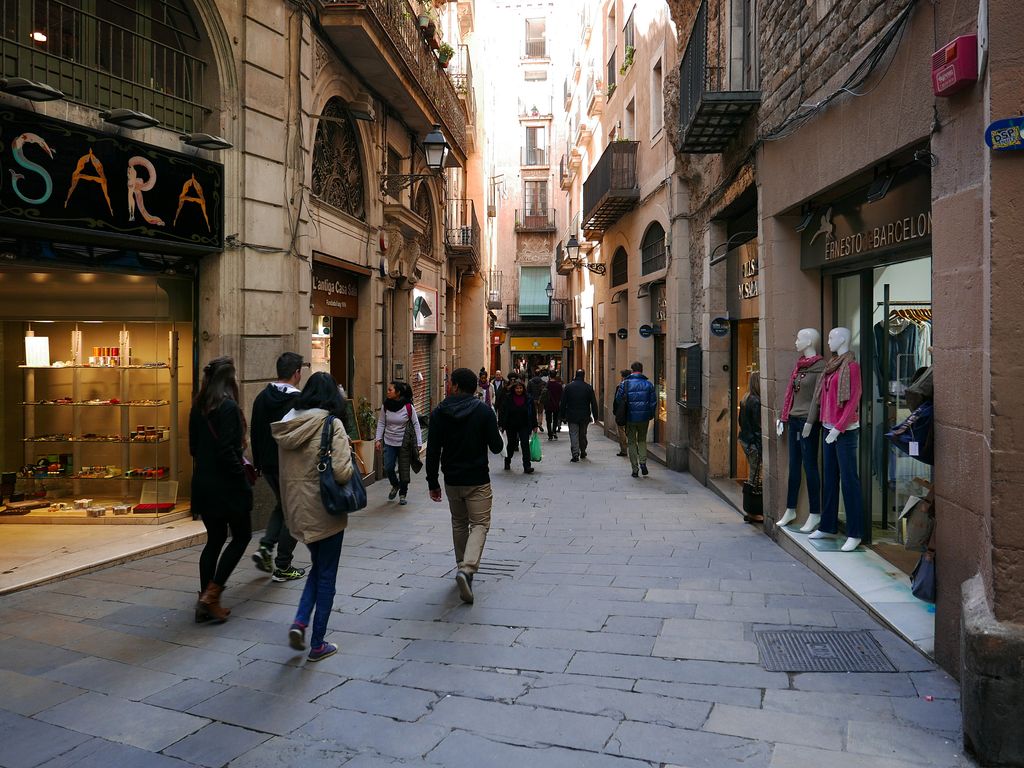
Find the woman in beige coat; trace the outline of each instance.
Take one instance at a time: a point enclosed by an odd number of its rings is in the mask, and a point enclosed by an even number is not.
[[[291,411],[282,420],[270,426],[279,449],[280,483],[284,516],[289,530],[295,538],[306,544],[311,554],[312,562],[294,621],[289,631],[290,646],[297,650],[305,650],[305,631],[312,619],[309,660],[318,661],[337,652],[337,646],[324,640],[336,590],[336,580],[347,515],[333,516],[327,513],[321,500],[318,469],[318,453],[325,420],[333,416],[331,446],[334,477],[340,485],[348,482],[354,470],[349,439],[340,419],[344,406],[337,384],[328,373],[318,372],[310,377]]]

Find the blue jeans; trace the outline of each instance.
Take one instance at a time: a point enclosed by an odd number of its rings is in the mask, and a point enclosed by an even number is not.
[[[819,530],[826,533],[838,533],[838,513],[840,484],[846,513],[846,536],[853,538],[863,538],[862,531],[863,510],[861,489],[858,471],[858,447],[859,429],[841,432],[835,443],[830,444],[825,442],[823,447],[824,501]]]
[[[392,486],[399,488],[400,495],[405,496],[407,493],[408,483],[402,483],[397,472],[397,461],[401,450],[401,446],[390,446],[385,443],[383,449],[384,471]]]
[[[314,614],[311,630],[310,647],[315,648],[323,644],[336,590],[336,580],[343,540],[344,530],[335,535],[308,545],[312,560],[312,564],[308,572],[305,585],[296,614],[295,622],[304,626],[310,626],[310,617]]]
[[[788,423],[789,470],[786,509],[796,509],[801,483],[801,467],[806,476],[808,493],[810,514],[821,514],[821,484],[818,461],[818,449],[820,441],[821,424],[815,423],[808,438],[804,438],[802,434],[807,419],[789,416]]]

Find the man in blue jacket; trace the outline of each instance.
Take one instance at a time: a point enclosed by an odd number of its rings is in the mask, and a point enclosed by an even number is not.
[[[627,451],[632,469],[632,477],[637,478],[640,472],[645,476],[649,474],[647,463],[647,437],[650,420],[655,417],[657,398],[654,386],[643,374],[643,364],[635,361],[631,366],[632,373],[618,386],[615,399],[623,398],[626,404],[626,431]]]

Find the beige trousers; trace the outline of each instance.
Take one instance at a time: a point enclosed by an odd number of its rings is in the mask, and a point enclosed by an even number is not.
[[[446,485],[445,490],[448,497],[452,523],[453,541],[458,570],[474,575],[478,570],[490,524],[492,497],[491,484],[474,486],[458,486]]]

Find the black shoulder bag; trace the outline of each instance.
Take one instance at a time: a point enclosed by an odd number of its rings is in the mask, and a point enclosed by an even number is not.
[[[319,475],[320,493],[323,505],[328,514],[339,516],[367,507],[367,496],[360,472],[354,460],[350,481],[340,486],[333,474],[332,457],[333,415],[328,415],[324,423],[318,455],[317,471]]]

